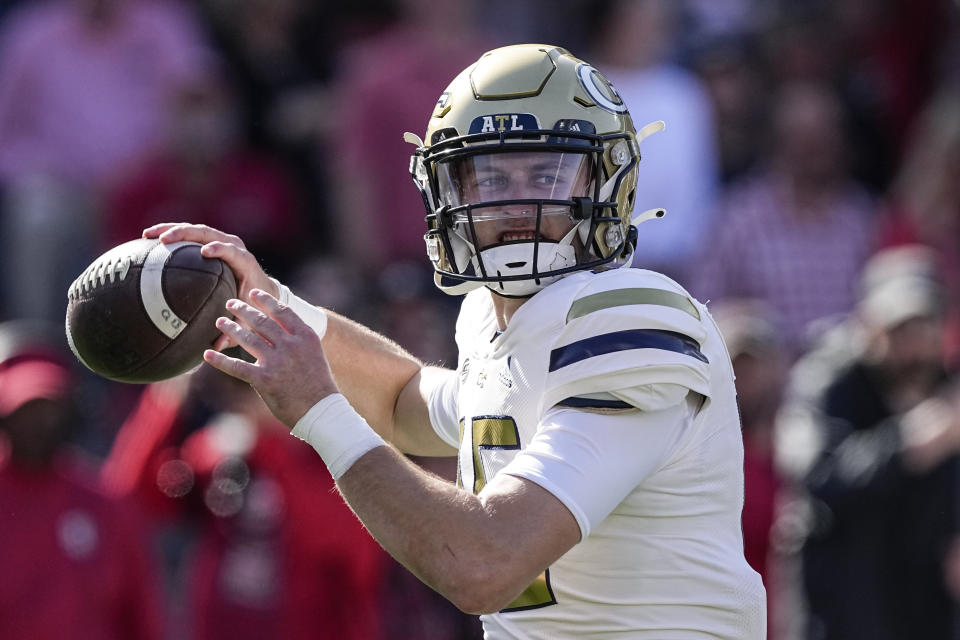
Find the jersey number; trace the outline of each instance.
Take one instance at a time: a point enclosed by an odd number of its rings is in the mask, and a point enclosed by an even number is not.
[[[486,480],[481,451],[486,450],[520,450],[519,434],[514,418],[507,416],[478,416],[471,419],[472,437],[473,494],[478,494],[485,486]],[[550,584],[549,568],[526,589],[500,613],[539,608],[557,603]],[[460,431],[460,442],[463,443],[465,421],[462,417],[459,423]],[[458,463],[457,485],[463,488],[463,483]]]

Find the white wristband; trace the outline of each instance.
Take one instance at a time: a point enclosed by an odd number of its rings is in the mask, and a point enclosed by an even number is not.
[[[279,292],[278,297],[278,301],[292,309],[306,324],[312,328],[319,338],[323,338],[326,332],[328,319],[326,313],[323,309],[312,304],[293,294],[291,290],[274,278],[269,278],[277,285]]]
[[[290,433],[311,445],[322,458],[334,479],[338,480],[360,457],[369,451],[386,443],[353,408],[342,394],[330,394],[318,402],[299,420]]]

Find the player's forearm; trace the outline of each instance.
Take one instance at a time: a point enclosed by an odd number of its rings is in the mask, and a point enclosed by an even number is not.
[[[295,295],[276,281],[272,281],[280,291],[280,299],[318,335],[322,336],[327,362],[341,392],[376,431],[404,452],[424,456],[451,456],[456,452],[436,434],[432,428],[428,404],[434,393],[449,381],[454,372],[436,367],[424,367],[422,363],[394,342],[362,325],[331,311],[321,310]],[[311,381],[303,380],[303,386]]]
[[[360,324],[328,310],[328,325],[323,345],[338,387],[353,406],[382,437],[394,442],[395,410],[404,387],[421,371],[422,363],[394,342]]]
[[[530,557],[519,559],[516,538],[535,534],[519,529],[499,531],[511,507],[507,504],[486,501],[418,468],[390,447],[379,447],[362,456],[337,482],[339,490],[369,531],[386,550],[423,581],[464,611],[471,613],[485,613],[499,610],[526,587],[553,558],[543,559],[543,566],[529,564]]]

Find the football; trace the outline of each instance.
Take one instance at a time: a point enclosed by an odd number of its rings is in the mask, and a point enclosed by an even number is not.
[[[237,294],[235,276],[222,260],[201,257],[201,244],[191,242],[161,243],[155,239],[137,239],[115,247],[96,259],[69,287],[66,317],[66,332],[69,345],[76,357],[87,367],[103,377],[120,382],[147,383],[174,377],[200,364],[204,350],[212,345],[220,333],[215,324],[216,318],[226,314],[224,303]]]

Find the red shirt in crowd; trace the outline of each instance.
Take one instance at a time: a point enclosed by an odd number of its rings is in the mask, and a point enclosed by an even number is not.
[[[73,458],[60,459],[54,468],[41,470],[19,468],[0,454],[0,566],[0,637],[11,640],[129,640],[159,640],[161,633],[160,581],[150,555],[151,551],[135,511],[127,504],[108,497],[95,488],[96,476],[88,476]]]
[[[104,470],[105,481],[115,492],[136,492],[160,519],[200,517],[200,533],[183,561],[191,637],[200,640],[280,640],[367,640],[380,637],[383,585],[388,558],[342,500],[320,456],[269,417],[258,425],[240,414],[217,414],[208,426],[178,439],[180,398],[160,384],[148,388],[135,411],[121,429]]]

